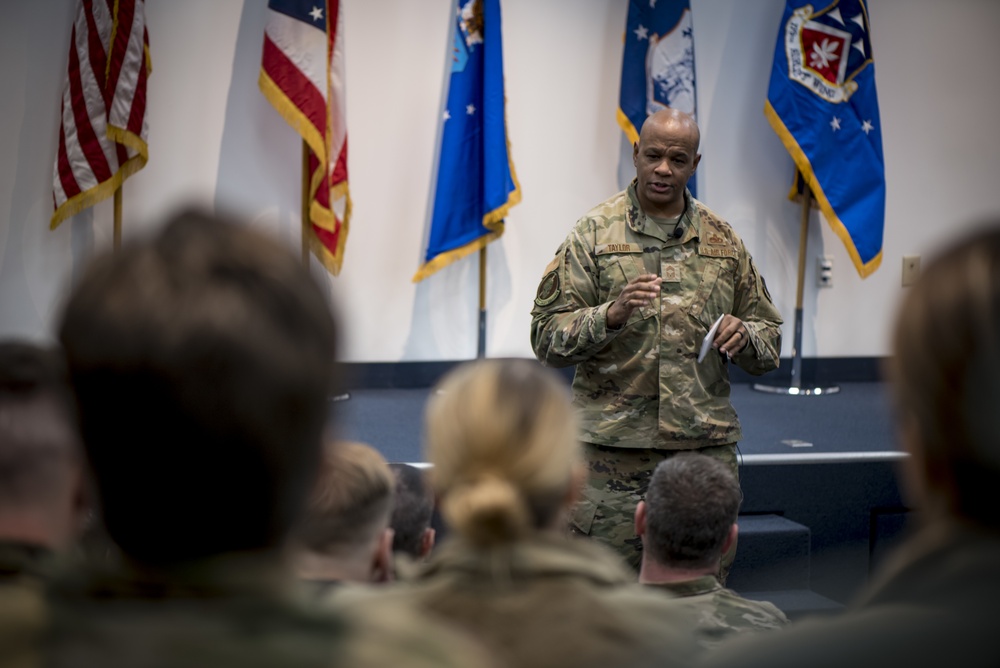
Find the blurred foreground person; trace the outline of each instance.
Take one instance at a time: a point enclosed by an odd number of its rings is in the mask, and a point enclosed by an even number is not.
[[[68,548],[78,536],[85,515],[83,466],[62,358],[55,351],[20,342],[2,342],[0,346],[0,665],[26,665],[44,630],[45,612],[43,601],[44,582],[50,575],[54,556]]]
[[[426,417],[426,454],[433,467],[429,475],[449,534],[412,581],[378,592],[391,600],[412,602],[459,625],[484,642],[505,665],[520,667],[686,666],[693,649],[685,619],[665,597],[637,585],[623,562],[604,546],[565,535],[566,514],[577,498],[585,473],[568,389],[555,374],[528,360],[491,360],[467,364],[448,374],[430,399]]]
[[[722,557],[737,537],[737,519],[742,496],[739,483],[726,465],[715,459],[696,453],[681,453],[657,465],[653,474],[645,500],[639,503],[635,516],[636,532],[643,544],[639,581],[679,597],[676,603],[696,621],[699,645],[707,649],[714,648],[738,635],[779,628],[788,622],[785,615],[771,603],[746,599],[720,584],[717,575]]]
[[[52,625],[45,666],[301,666],[462,665],[476,661],[462,654],[465,645],[437,632],[387,618],[372,630],[358,615],[351,618],[315,611],[294,596],[300,591],[282,557],[286,537],[312,487],[328,413],[327,398],[334,385],[335,324],[320,289],[288,249],[252,229],[194,212],[178,215],[155,237],[100,257],[90,265],[66,304],[59,326],[78,406],[82,439],[94,475],[108,534],[124,554],[121,567],[80,573],[57,583],[51,598]]]
[[[435,529],[431,526],[434,509],[434,498],[427,481],[425,471],[412,465],[403,463],[389,463],[396,480],[394,506],[390,522],[393,532],[393,551],[397,556],[404,555],[411,561],[420,561],[427,558],[435,544]]]
[[[904,463],[903,481],[920,511],[921,529],[897,550],[850,611],[833,620],[793,624],[785,632],[725,646],[712,665],[781,667],[786,666],[1000,666],[996,611],[1000,595],[1000,516],[997,512],[996,491],[1000,484],[1000,221],[993,221],[992,227],[969,237],[933,259],[904,300],[895,325],[888,375],[896,404],[898,435],[909,456]]]
[[[395,482],[387,463],[375,449],[362,443],[346,442],[332,442],[324,449],[317,482],[307,504],[306,510],[295,529],[292,542],[296,570],[299,576],[310,583],[318,596],[342,582],[385,582],[392,578],[392,552],[393,532],[389,525]]]

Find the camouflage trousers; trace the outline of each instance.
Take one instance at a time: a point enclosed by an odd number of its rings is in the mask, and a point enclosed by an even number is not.
[[[617,552],[638,572],[642,556],[642,542],[635,532],[634,515],[639,501],[644,499],[653,472],[659,463],[684,450],[668,450],[619,448],[583,443],[584,454],[589,470],[588,484],[583,492],[583,498],[573,510],[570,531],[575,534],[588,536],[609,546]],[[699,448],[696,452],[715,458],[729,466],[738,480],[739,472],[735,443]],[[736,540],[723,557],[719,577],[723,586],[736,554]]]

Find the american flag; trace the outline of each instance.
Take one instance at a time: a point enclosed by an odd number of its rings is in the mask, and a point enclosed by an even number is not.
[[[302,136],[310,151],[309,164],[310,220],[302,226],[312,252],[332,274],[338,275],[341,267],[351,211],[347,169],[347,138],[345,109],[343,25],[339,0],[269,0],[259,85],[264,95],[294,129]]]
[[[55,159],[53,193],[55,210],[49,227],[54,228],[67,218],[113,194],[126,178],[141,169],[147,161],[146,85],[151,69],[143,0],[80,0],[72,32],[67,76],[63,91],[58,151]]]

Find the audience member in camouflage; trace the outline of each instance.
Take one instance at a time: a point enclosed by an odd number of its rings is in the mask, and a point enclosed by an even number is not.
[[[395,631],[375,632],[354,617],[308,609],[287,563],[286,540],[310,493],[328,420],[328,397],[335,389],[336,327],[325,297],[303,265],[283,245],[248,226],[194,213],[181,213],[157,235],[95,259],[70,295],[58,328],[79,410],[81,436],[94,476],[108,534],[121,550],[123,561],[70,574],[54,583],[50,603],[51,626],[40,665],[59,667],[302,666],[483,665],[442,629],[403,622]]]
[[[594,208],[577,223],[544,273],[532,309],[531,339],[535,355],[545,364],[558,367],[576,365],[573,391],[585,442],[624,450],[650,449],[663,454],[647,464],[649,471],[669,452],[719,446],[733,448],[743,434],[731,401],[727,362],[731,360],[750,373],[761,374],[778,367],[781,319],[749,254],[735,230],[687,192],[686,185],[700,161],[698,128],[690,116],[668,109],[647,118],[634,151],[637,178],[627,189]],[[597,520],[589,532],[632,557],[631,550],[609,540],[618,528]],[[702,341],[718,320],[712,352],[698,363]],[[618,490],[607,487],[592,489],[602,501]]]
[[[644,545],[639,582],[665,591],[679,598],[674,602],[697,624],[697,638],[703,649],[715,648],[736,635],[780,628],[788,621],[784,614],[770,602],[749,600],[722,586],[716,576],[724,552],[735,539],[738,529],[736,522],[742,497],[738,481],[723,462],[691,452],[681,453],[658,465],[651,479],[646,499],[638,504],[635,514],[635,530]]]
[[[706,664],[722,668],[840,668],[846,666],[903,666],[910,668],[1000,666],[997,613],[1000,596],[1000,520],[996,502],[1000,479],[1000,302],[1000,219],[994,218],[937,254],[922,270],[920,278],[904,296],[893,328],[891,353],[886,359],[886,368],[901,447],[910,455],[900,461],[907,506],[920,510],[909,522],[915,531],[889,556],[864,592],[840,616],[796,622],[776,635],[735,639],[707,657]],[[962,226],[948,221],[946,237],[953,237]]]
[[[571,529],[576,533],[593,537],[616,547],[616,551],[638,572],[641,563],[643,546],[634,529],[634,518],[637,505],[646,496],[653,471],[658,464],[686,451],[615,448],[584,443],[583,447],[589,470],[588,485],[583,492],[583,498],[574,508],[571,518]],[[735,447],[728,445],[702,447],[697,452],[722,462],[738,481],[738,467]],[[720,577],[723,583],[735,555],[736,543],[735,539],[723,555]]]
[[[484,360],[459,367],[444,378],[428,403],[426,419],[426,458],[434,466],[430,480],[449,535],[409,581],[380,588],[372,594],[407,603],[450,621],[482,642],[504,665],[525,668],[580,668],[688,666],[698,651],[690,634],[692,625],[667,599],[640,586],[614,553],[603,546],[565,535],[564,514],[573,503],[584,476],[573,409],[559,375],[530,360]]]

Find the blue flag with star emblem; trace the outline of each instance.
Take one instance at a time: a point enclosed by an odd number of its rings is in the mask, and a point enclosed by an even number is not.
[[[829,224],[843,241],[860,276],[866,277],[876,270],[881,262],[885,204],[884,160],[867,8],[864,0],[836,0],[818,10],[806,0],[787,0],[778,35],[765,111],[767,119],[788,150]]]
[[[442,116],[443,126],[431,223],[424,263],[412,279],[416,282],[459,259],[482,248],[502,235],[508,210],[520,201],[521,195],[510,154],[506,126],[500,0],[458,0],[452,15],[455,22],[453,43],[449,49],[451,68],[446,106]]]
[[[668,107],[696,116],[696,101],[693,32],[689,0],[630,0],[624,37],[624,49],[617,120],[630,144],[637,143],[643,122],[652,113]],[[620,171],[627,172],[631,163],[631,150],[623,151],[622,160],[627,163]],[[696,196],[696,176],[688,182],[688,189]]]

